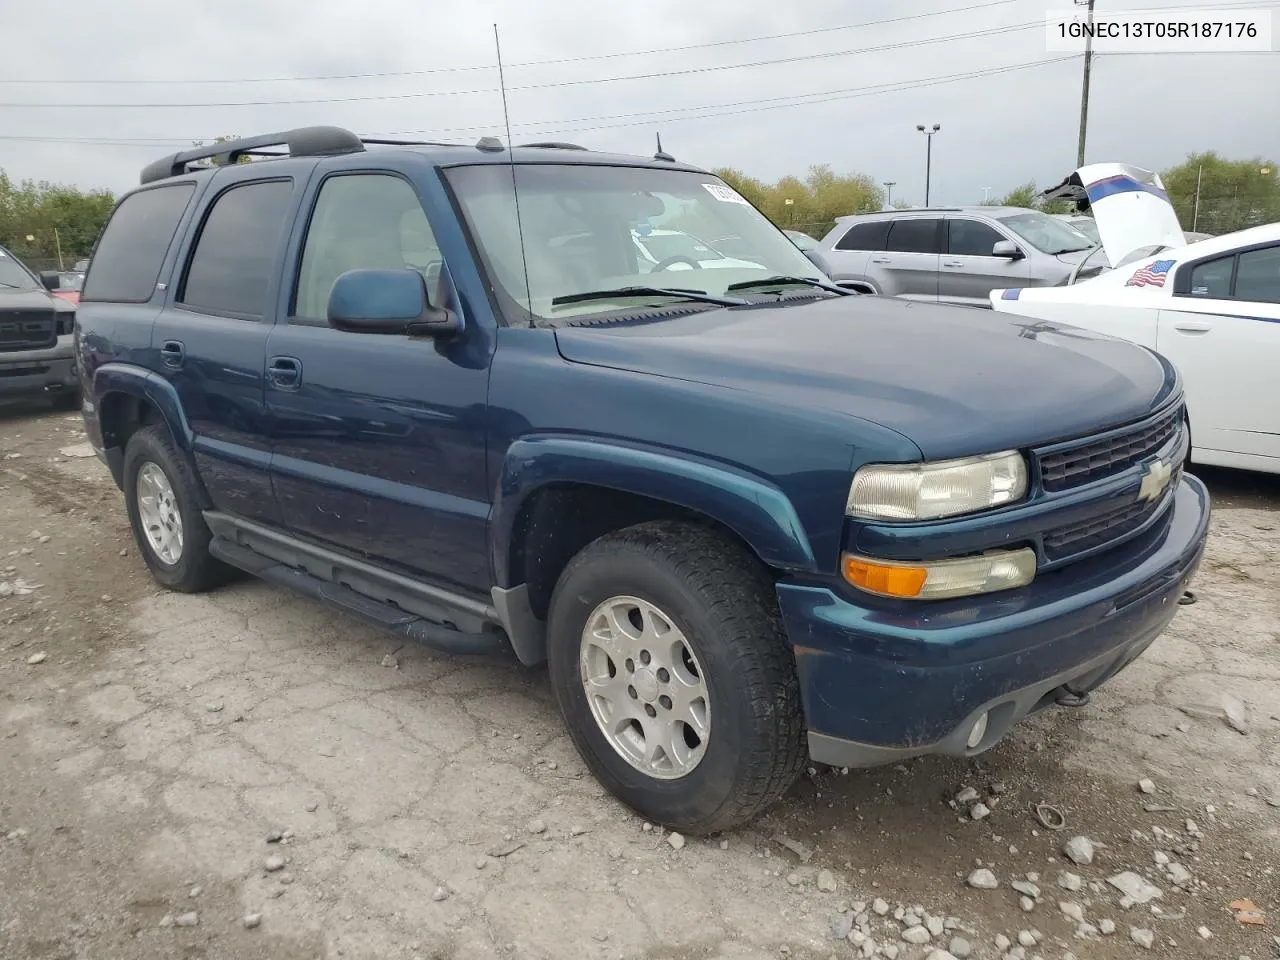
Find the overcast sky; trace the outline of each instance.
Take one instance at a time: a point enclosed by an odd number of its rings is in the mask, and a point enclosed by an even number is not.
[[[818,163],[897,182],[893,196],[917,203],[923,200],[925,145],[916,123],[943,125],[934,142],[933,202],[973,202],[1031,180],[1050,186],[1074,167],[1082,59],[1046,52],[1044,11],[1069,5],[1063,0],[860,0],[472,0],[452,3],[406,0],[66,0],[55,5],[11,2],[0,15],[0,167],[10,175],[120,190],[133,185],[143,164],[201,137],[257,133],[330,122],[364,133],[470,141],[486,133],[504,136],[491,24],[499,23],[514,139],[567,138],[594,148],[649,155],[659,130],[668,153],[702,166],[733,166],[770,181]],[[1087,157],[1161,168],[1193,151],[1212,148],[1232,157],[1280,156],[1280,54],[1096,57]],[[889,87],[1027,64],[1034,66],[894,91]],[[1099,0],[1099,11],[1156,6],[1159,0]],[[1231,8],[1221,0],[1168,0],[1167,6]],[[735,42],[802,31],[809,35]]]

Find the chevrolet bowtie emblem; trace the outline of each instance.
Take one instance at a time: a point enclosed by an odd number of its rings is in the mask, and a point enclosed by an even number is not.
[[[1149,462],[1144,466],[1144,472],[1138,494],[1138,499],[1144,501],[1156,501],[1168,486],[1172,473],[1172,469],[1164,460],[1157,459]]]

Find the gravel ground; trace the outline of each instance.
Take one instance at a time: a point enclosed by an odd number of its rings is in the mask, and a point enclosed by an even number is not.
[[[1194,586],[1197,597],[1147,655],[1081,708],[1041,714],[976,762],[928,759],[869,773],[814,769],[764,821],[725,837],[689,841],[645,825],[600,790],[578,760],[557,718],[545,674],[509,663],[452,659],[397,643],[311,602],[251,581],[198,597],[163,594],[151,584],[131,542],[120,495],[97,460],[87,456],[78,418],[25,407],[0,412],[0,743],[0,958],[466,958],[839,958],[1108,960],[1133,957],[1280,958],[1280,482],[1280,477],[1207,473],[1217,507],[1206,561]],[[1261,925],[1238,920],[1230,905],[1250,899]]]

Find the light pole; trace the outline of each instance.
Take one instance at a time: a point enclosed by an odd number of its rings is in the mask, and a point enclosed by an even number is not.
[[[882,183],[887,188],[885,205],[890,208],[892,207],[891,196],[893,186],[896,185],[896,181],[886,181]]]
[[[917,125],[917,130],[925,134],[927,141],[926,164],[925,207],[929,208],[930,196],[931,166],[931,150],[932,138],[940,129],[940,124],[934,123],[930,129],[923,125]]]
[[[989,201],[990,192],[992,188],[988,186],[983,187],[984,194],[984,198],[983,202],[985,206]]]

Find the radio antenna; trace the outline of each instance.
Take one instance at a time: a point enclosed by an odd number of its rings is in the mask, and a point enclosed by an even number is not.
[[[519,200],[517,179],[514,160],[510,152],[514,147],[512,138],[498,25],[494,23],[493,27],[502,102],[512,184],[517,233],[525,282],[528,307],[530,328],[534,327],[534,312],[532,308],[532,297]]]

